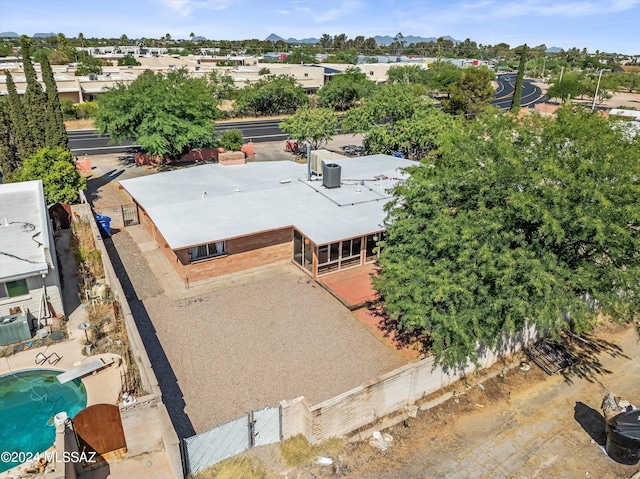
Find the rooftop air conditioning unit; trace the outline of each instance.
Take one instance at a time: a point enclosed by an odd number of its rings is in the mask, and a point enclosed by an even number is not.
[[[327,188],[336,188],[340,187],[341,181],[341,166],[335,163],[327,163],[323,161],[322,163],[323,171],[323,186]]]
[[[311,163],[310,167],[311,171],[317,175],[323,175],[323,164],[326,160],[328,163],[331,158],[331,152],[326,150],[315,150],[311,152],[310,163]]]
[[[90,73],[88,77],[89,77],[89,80],[93,81],[98,80],[98,75],[94,73]]]

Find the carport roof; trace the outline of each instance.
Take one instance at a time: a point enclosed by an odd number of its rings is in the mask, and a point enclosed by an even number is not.
[[[231,166],[212,164],[121,181],[122,185],[147,213],[172,249],[179,249],[195,245],[214,242],[290,226],[294,226],[316,244],[324,244],[383,230],[384,206],[391,198],[387,190],[407,176],[401,169],[416,164],[411,161],[386,155],[375,155],[364,157],[331,161],[342,167],[342,179],[340,188],[326,189],[320,179],[306,180],[306,165],[289,161],[257,162]]]

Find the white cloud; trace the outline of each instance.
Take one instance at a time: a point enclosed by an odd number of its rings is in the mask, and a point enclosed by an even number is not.
[[[350,14],[362,6],[362,0],[343,0],[335,7],[326,9],[328,3],[333,3],[331,2],[319,2],[316,7],[304,6],[304,2],[298,1],[291,2],[296,6],[296,11],[309,15],[311,20],[317,23],[322,23],[346,18]]]
[[[193,10],[199,9],[220,10],[227,8],[233,4],[233,0],[155,0],[163,5],[185,17],[191,14]]]

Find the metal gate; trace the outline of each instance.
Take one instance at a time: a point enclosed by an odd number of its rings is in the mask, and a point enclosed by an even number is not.
[[[188,438],[183,441],[183,452],[185,467],[185,475],[194,474],[204,469],[241,453],[254,446],[259,446],[279,442],[281,438],[281,407],[268,407],[257,411],[253,411],[239,418],[217,426],[200,434]]]
[[[268,407],[261,410],[252,412],[252,446],[260,446],[275,443],[281,441],[281,412],[280,407]]]
[[[130,226],[139,224],[139,219],[137,205],[135,204],[128,204],[126,205],[122,205],[122,211],[124,226]]]

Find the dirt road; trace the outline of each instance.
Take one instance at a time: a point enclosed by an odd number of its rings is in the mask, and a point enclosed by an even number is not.
[[[396,438],[385,456],[374,455],[370,444],[360,444],[353,455],[365,453],[368,457],[362,468],[346,476],[353,479],[438,478],[573,478],[579,477],[606,478],[627,478],[639,470],[640,466],[624,466],[610,459],[599,446],[605,444],[604,421],[600,409],[602,398],[608,390],[629,400],[637,405],[640,401],[640,345],[634,329],[610,325],[593,343],[598,351],[585,351],[581,365],[565,375],[547,376],[535,366],[528,372],[514,369],[483,384],[484,390],[474,387],[440,407],[425,412],[406,428],[401,424],[389,432]]]

